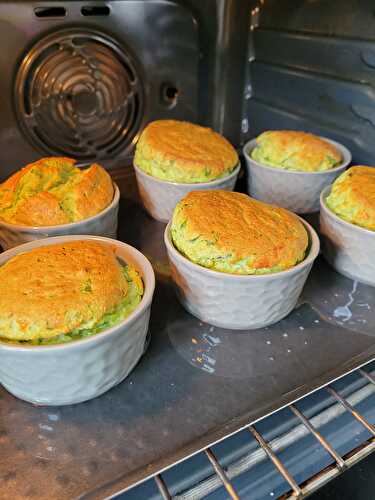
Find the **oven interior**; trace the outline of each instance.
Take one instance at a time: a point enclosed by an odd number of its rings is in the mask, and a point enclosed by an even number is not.
[[[372,164],[375,160],[375,114],[374,101],[375,65],[374,5],[368,0],[314,0],[215,0],[204,2],[197,0],[147,0],[79,1],[0,1],[0,39],[6,48],[0,52],[0,141],[0,180],[42,155],[75,156],[81,163],[99,161],[125,182],[120,183],[125,198],[131,190],[131,164],[134,145],[144,125],[156,118],[184,119],[209,126],[225,135],[239,150],[246,141],[267,129],[288,129],[308,130],[346,144],[352,151],[354,164]],[[155,498],[213,499],[228,498],[302,498],[374,450],[375,397],[374,365],[358,371],[259,422],[256,427],[261,436],[246,428],[123,494],[122,499]],[[275,466],[274,453],[281,459],[286,469]],[[308,419],[307,423],[298,415],[298,407]]]

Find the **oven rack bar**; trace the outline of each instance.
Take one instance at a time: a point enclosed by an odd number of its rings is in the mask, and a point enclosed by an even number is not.
[[[211,464],[215,473],[211,476],[193,487],[174,496],[168,489],[160,474],[156,475],[154,479],[161,495],[164,500],[200,500],[224,485],[229,498],[236,500],[240,498],[233,485],[230,481],[266,459],[271,460],[279,473],[290,486],[290,491],[282,496],[283,500],[304,498],[344,471],[370,454],[375,450],[375,427],[354,407],[375,393],[375,375],[360,368],[358,372],[369,383],[345,398],[330,385],[324,388],[336,402],[331,406],[310,418],[306,417],[293,403],[287,407],[298,419],[300,423],[290,431],[268,442],[264,438],[254,424],[248,427],[249,432],[259,444],[258,448],[225,468],[221,466],[210,447],[206,448],[204,452]],[[280,452],[307,435],[312,435],[332,458],[334,462],[327,467],[310,478],[302,484],[299,485],[276,454]],[[370,433],[372,437],[345,455],[341,456],[337,452],[321,434],[318,429],[344,413],[348,412]]]
[[[160,493],[164,500],[169,500],[172,498],[165,483],[160,474],[157,474],[154,478],[155,481]]]
[[[219,477],[231,498],[234,500],[239,500],[239,496],[237,494],[234,487],[229,480],[224,470],[220,465],[214,454],[210,448],[207,448],[205,451],[207,456],[213,467],[216,473]]]

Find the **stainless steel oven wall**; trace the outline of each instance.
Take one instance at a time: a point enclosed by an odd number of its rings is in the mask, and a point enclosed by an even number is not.
[[[197,121],[201,118],[198,101],[199,79],[199,47],[198,26],[190,8],[178,3],[159,0],[145,1],[120,0],[111,2],[96,2],[68,1],[62,2],[0,1],[0,38],[2,49],[0,53],[0,180],[26,163],[44,155],[59,154],[73,156],[83,161],[95,159],[105,161],[109,168],[123,166],[131,154],[139,131],[146,122],[156,118],[177,118]]]
[[[204,111],[200,116],[201,122],[213,128],[226,136],[235,146],[239,146],[241,138],[241,121],[243,113],[243,101],[245,78],[247,71],[246,63],[250,22],[251,4],[250,0],[182,0],[179,2],[189,7],[198,23],[200,46],[200,67],[199,108]]]
[[[73,156],[84,162],[96,159],[117,173],[130,163],[135,142],[142,127],[154,118],[173,118],[190,120],[212,127],[222,133],[236,145],[240,144],[243,107],[243,93],[250,9],[248,0],[138,0],[37,2],[33,1],[0,1],[0,38],[3,48],[0,54],[0,139],[0,180],[27,163],[43,155],[58,154]]]
[[[352,149],[354,163],[375,163],[375,104],[374,95],[375,73],[375,17],[374,3],[368,0],[324,1],[262,0],[251,3],[252,19],[251,24],[248,71],[245,98],[245,108],[243,127],[243,141],[267,129],[288,128],[309,130],[337,140]]]

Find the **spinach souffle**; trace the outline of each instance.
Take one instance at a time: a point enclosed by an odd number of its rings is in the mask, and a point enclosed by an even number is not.
[[[274,273],[291,268],[304,259],[308,246],[308,234],[302,223],[296,215],[284,209],[255,200],[244,194],[219,190],[191,192],[180,201],[175,208],[171,224],[171,238],[178,251],[194,263],[220,272],[245,275]]]
[[[236,150],[225,138],[211,129],[187,122],[172,120],[158,120],[147,125],[140,137],[136,147],[134,162],[135,166],[151,176],[167,181],[179,183],[200,183],[212,181],[229,175],[237,167],[239,160]]]
[[[112,201],[114,194],[113,183],[110,176],[103,167],[95,163],[86,169],[76,168],[74,159],[62,157],[49,157],[30,164],[14,174],[0,185],[0,219],[8,223],[29,226],[46,226],[66,224],[86,219],[97,214],[106,208]]]
[[[336,179],[332,185],[330,193],[325,201],[327,206],[339,217],[346,221],[369,230],[375,231],[375,167],[363,166],[353,166],[347,170]]]
[[[39,247],[27,252],[16,255],[0,267],[0,341],[6,342],[36,345],[65,343],[96,334],[117,324],[129,315],[141,301],[143,294],[143,282],[137,271],[130,265],[118,261],[112,247],[92,241],[76,241]]]
[[[280,130],[282,131],[265,131],[256,138],[257,145],[251,153],[251,158],[259,163],[281,169],[294,171],[313,172],[317,172],[326,171],[339,166],[343,159],[341,152],[335,146],[315,135],[309,133],[298,131]]]

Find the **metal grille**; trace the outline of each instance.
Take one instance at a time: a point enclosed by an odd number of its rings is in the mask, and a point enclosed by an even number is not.
[[[249,435],[257,441],[259,447],[247,456],[246,460],[241,460],[237,463],[232,463],[225,468],[221,464],[210,447],[203,451],[214,469],[214,475],[185,491],[173,496],[161,474],[156,475],[153,479],[162,498],[183,500],[203,498],[214,492],[219,488],[224,487],[229,497],[235,500],[239,499],[240,495],[236,490],[232,480],[244,472],[250,472],[254,466],[265,460],[270,460],[289,486],[289,491],[281,496],[281,499],[304,498],[375,450],[375,427],[356,409],[356,405],[375,393],[375,375],[360,368],[357,373],[368,382],[360,389],[345,397],[330,385],[321,390],[327,391],[334,401],[333,405],[311,418],[306,417],[296,404],[292,404],[287,407],[298,419],[299,425],[293,430],[274,440],[267,442],[257,428],[257,424],[248,426]],[[329,454],[333,461],[330,465],[301,484],[299,484],[278,456],[278,453],[285,449],[299,439],[308,435],[313,436],[319,444]],[[368,431],[371,437],[349,452],[341,456],[318,429],[348,411],[356,421]]]
[[[82,159],[112,158],[129,145],[137,132],[143,112],[143,93],[141,81],[132,59],[127,52],[112,39],[96,31],[71,29],[59,31],[38,41],[24,57],[16,78],[14,91],[15,107],[22,130],[30,142],[43,153],[71,156]]]

